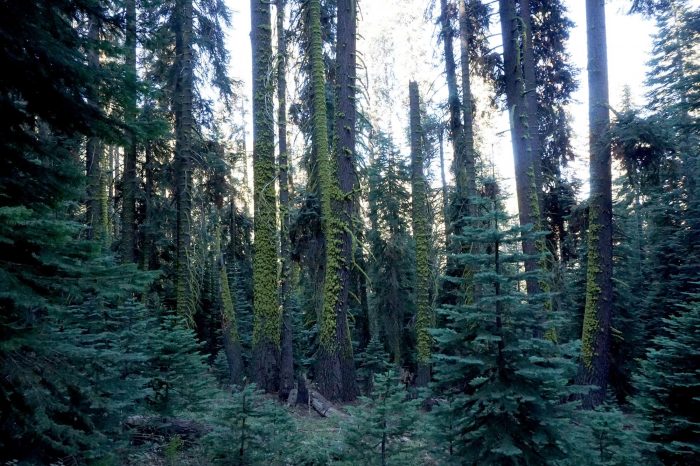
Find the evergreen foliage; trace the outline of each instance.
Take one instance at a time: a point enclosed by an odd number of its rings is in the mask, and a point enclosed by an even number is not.
[[[556,321],[545,313],[545,296],[523,296],[518,284],[527,278],[527,274],[518,271],[519,265],[526,258],[516,249],[522,234],[534,237],[533,231],[512,225],[512,219],[503,211],[502,202],[495,180],[486,180],[485,185],[489,195],[471,202],[480,207],[480,215],[466,219],[464,225],[483,225],[483,227],[466,226],[455,233],[458,240],[479,246],[478,253],[466,252],[455,256],[454,260],[474,270],[475,299],[471,301],[462,296],[455,304],[437,309],[444,317],[446,325],[433,331],[439,351],[435,363],[435,390],[439,398],[434,414],[437,426],[435,436],[439,446],[438,453],[448,464],[551,464],[570,455],[574,448],[567,437],[568,405],[560,403],[562,395],[567,392],[566,384],[574,371],[574,364],[554,341],[536,335],[544,335],[545,326]]]
[[[340,464],[357,465],[402,465],[416,462],[418,451],[415,436],[418,425],[418,401],[409,399],[405,387],[399,382],[396,372],[390,371],[375,375],[371,395],[360,398],[360,405],[350,410],[351,416],[344,435],[344,443],[345,447]]]
[[[700,346],[698,339],[700,332],[700,312],[699,295],[693,295],[687,304],[681,304],[674,315],[663,320],[663,330],[654,340],[655,347],[648,351],[635,382],[639,393],[633,402],[648,423],[645,430],[648,447],[662,464],[691,464],[700,452],[700,405]]]

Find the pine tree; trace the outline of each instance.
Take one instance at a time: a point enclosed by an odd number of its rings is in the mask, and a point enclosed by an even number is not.
[[[230,396],[216,400],[219,406],[215,413],[218,422],[214,431],[207,435],[203,441],[215,464],[236,465],[270,464],[277,465],[286,464],[286,460],[290,457],[294,439],[294,424],[289,414],[270,400],[265,398],[264,393],[256,388],[255,384],[249,384],[233,392]]]
[[[347,426],[343,441],[346,446],[340,464],[365,465],[379,465],[384,466],[393,465],[416,464],[417,444],[414,438],[418,425],[418,400],[409,400],[404,385],[400,383],[394,370],[374,376],[373,390],[369,397],[360,397],[360,405],[351,409],[352,416]]]
[[[429,243],[427,192],[427,184],[423,170],[423,133],[420,116],[420,100],[418,86],[415,81],[410,81],[409,85],[410,113],[411,155],[412,174],[411,178],[412,192],[412,221],[415,250],[416,270],[414,291],[416,298],[416,316],[417,368],[416,385],[421,386],[426,386],[430,379],[430,368],[428,364],[430,360],[432,343],[428,330],[432,323],[433,319],[429,300],[430,284]]]
[[[439,350],[435,365],[435,388],[438,404],[434,411],[439,457],[449,464],[549,464],[567,456],[572,448],[565,433],[566,429],[568,406],[560,404],[567,380],[573,375],[574,364],[565,357],[564,350],[550,339],[542,338],[546,296],[525,296],[519,289],[518,283],[533,275],[518,271],[518,264],[526,258],[516,248],[523,235],[535,239],[543,234],[512,225],[512,220],[503,211],[502,198],[497,192],[497,184],[491,180],[484,182],[486,197],[472,200],[483,213],[467,220],[456,238],[466,243],[479,245],[478,253],[461,253],[454,259],[476,270],[473,279],[480,292],[473,301],[466,299],[466,291],[455,305],[447,305],[437,310],[445,317],[446,326],[433,331]]]
[[[313,142],[317,160],[320,197],[321,226],[325,243],[325,271],[322,304],[319,320],[319,347],[317,357],[316,380],[322,393],[329,399],[339,399],[352,400],[356,394],[355,380],[347,371],[354,372],[350,334],[346,315],[338,312],[337,307],[341,292],[339,274],[341,267],[341,224],[333,207],[333,201],[340,198],[329,147],[327,112],[321,28],[321,9],[319,0],[311,0],[308,5],[310,40],[311,77],[313,94]]]
[[[612,203],[611,158],[609,145],[605,137],[610,125],[609,110],[607,57],[604,1],[586,0],[588,49],[590,145],[590,171],[591,193],[589,199],[586,304],[583,323],[581,356],[582,364],[579,382],[597,387],[584,398],[584,404],[588,407],[596,406],[604,400],[609,381],[610,361],[610,330],[612,311]]]
[[[282,328],[277,285],[278,275],[277,252],[277,211],[275,189],[274,124],[272,119],[273,111],[273,84],[269,78],[272,53],[271,34],[271,15],[269,2],[261,0],[251,0],[252,43],[254,66],[254,87],[253,92],[254,120],[254,204],[255,208],[254,225],[255,236],[253,266],[254,296],[254,333],[253,337],[254,357],[254,378],[260,389],[270,392],[279,390],[280,341]]]
[[[663,320],[663,331],[654,340],[655,347],[648,351],[634,382],[639,392],[633,403],[648,422],[645,432],[650,452],[664,464],[691,464],[700,454],[700,389],[700,343],[698,339],[700,335],[700,295],[692,295],[686,304],[681,304],[675,315]]]

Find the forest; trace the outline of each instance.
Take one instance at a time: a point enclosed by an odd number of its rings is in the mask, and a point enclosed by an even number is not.
[[[621,102],[610,99],[608,1],[585,0],[585,17],[571,17],[569,0],[412,0],[387,2],[406,26],[376,34],[364,27],[381,0],[4,0],[0,8],[0,465],[583,465],[691,465],[700,463],[700,4],[692,0],[618,0],[626,15],[644,18],[654,29],[644,89],[627,89]],[[227,39],[235,13],[250,11],[250,50]],[[587,63],[577,67],[570,54],[573,24],[585,25]],[[586,126],[573,122],[571,110],[583,77],[588,90]],[[487,119],[503,114],[508,150],[493,154],[494,133]],[[441,66],[432,83],[420,69],[430,53]],[[243,49],[252,64],[248,77],[232,75]],[[415,57],[393,55],[401,36]],[[506,156],[514,169],[507,174],[494,163]],[[418,22],[433,35],[412,34]]]

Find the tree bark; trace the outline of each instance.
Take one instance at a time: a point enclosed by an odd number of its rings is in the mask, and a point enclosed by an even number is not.
[[[253,138],[254,142],[253,163],[254,191],[254,246],[253,269],[254,304],[254,325],[253,336],[254,378],[259,387],[268,392],[276,392],[279,388],[280,352],[282,324],[282,316],[278,302],[277,212],[275,187],[276,173],[274,147],[274,134],[273,83],[271,79],[272,40],[270,3],[265,0],[251,0],[251,36],[253,60]]]
[[[177,0],[175,5],[176,59],[175,63],[176,81],[174,98],[176,143],[175,144],[175,166],[176,224],[176,263],[177,267],[176,286],[176,302],[178,314],[185,317],[192,324],[194,309],[191,290],[190,269],[188,254],[191,238],[190,226],[191,220],[191,203],[192,140],[194,136],[193,97],[194,75],[193,65],[193,9],[192,0]]]
[[[136,201],[137,179],[136,169],[137,159],[137,144],[135,130],[137,107],[137,82],[136,49],[137,44],[136,29],[136,0],[127,0],[125,4],[126,12],[125,61],[127,77],[127,89],[128,97],[125,106],[125,121],[128,127],[127,132],[127,140],[124,149],[123,196],[122,205],[121,254],[123,262],[134,262],[136,258]]]
[[[520,26],[521,20],[516,14],[515,3],[511,0],[499,0],[499,10],[502,30],[503,44],[504,75],[506,91],[506,99],[510,117],[511,136],[514,158],[516,189],[518,201],[519,219],[521,225],[532,225],[536,228],[540,225],[539,198],[537,192],[536,169],[532,151],[532,140],[529,128],[536,123],[531,122],[526,100],[526,90],[524,86],[523,58],[520,53],[521,43],[519,39],[522,33]],[[537,245],[528,235],[523,235],[522,248],[525,255],[533,258],[525,260],[525,271],[530,272],[537,270],[538,264],[536,259]],[[526,280],[528,294],[540,293],[540,286],[536,278]]]
[[[218,281],[219,301],[221,308],[221,327],[223,339],[223,345],[229,369],[229,377],[231,385],[241,385],[243,378],[243,366],[241,340],[239,336],[236,312],[234,301],[229,284],[227,269],[221,247],[221,227],[217,226],[215,237],[214,254],[215,252],[216,269]]]
[[[580,383],[598,386],[583,398],[584,407],[595,407],[604,401],[609,378],[610,358],[610,327],[612,308],[612,218],[611,153],[605,137],[610,126],[605,13],[604,0],[586,0],[589,98],[590,190],[586,298],[582,338],[582,362]]]
[[[102,141],[97,136],[89,136],[86,143],[86,171],[87,179],[86,202],[86,217],[88,228],[88,238],[106,244],[109,234],[106,177],[104,171],[104,147]],[[99,51],[97,45],[100,30],[98,19],[92,15],[89,20],[88,37],[91,43],[87,55],[88,66],[97,71],[100,67]],[[94,107],[99,107],[99,98],[97,94],[91,93],[87,98]]]
[[[418,85],[413,80],[409,84],[411,159],[412,174],[411,178],[412,192],[412,226],[415,245],[416,274],[414,288],[416,296],[416,312],[417,370],[416,385],[420,387],[426,386],[430,380],[430,364],[432,340],[428,330],[432,325],[432,316],[429,299],[430,277],[428,216],[427,199],[427,184],[423,170],[423,151],[422,142],[423,134],[420,115],[420,99]]]
[[[459,10],[460,42],[460,49],[461,69],[463,126],[464,138],[464,151],[461,170],[464,170],[464,179],[465,185],[463,189],[466,196],[466,201],[470,207],[469,215],[474,215],[476,212],[471,212],[472,200],[476,195],[476,174],[475,163],[476,155],[474,143],[473,110],[473,98],[471,90],[469,46],[469,37],[470,35],[468,11],[464,0],[458,0]]]
[[[284,24],[285,10],[285,0],[277,0],[276,7],[277,37],[277,92],[278,104],[279,186],[280,214],[281,218],[280,251],[282,261],[281,276],[281,303],[283,315],[282,320],[280,384],[279,397],[286,401],[290,392],[294,387],[293,331],[293,325],[291,303],[291,262],[289,232],[290,223],[289,200],[289,159],[287,151],[286,98],[286,69],[287,51]]]
[[[334,212],[334,207],[346,199],[336,181],[352,176],[346,172],[352,166],[353,146],[347,146],[339,142],[342,158],[348,158],[344,150],[350,149],[350,165],[344,160],[342,168],[338,167],[338,179],[335,175],[329,149],[325,92],[325,73],[322,48],[320,0],[310,0],[308,4],[310,24],[310,51],[313,97],[313,139],[317,160],[321,198],[321,222],[325,245],[325,273],[323,289],[323,306],[319,316],[319,347],[317,355],[316,380],[322,393],[329,399],[353,400],[357,395],[354,371],[353,352],[345,307],[347,303],[347,280],[344,276],[349,269],[343,263],[345,258],[342,217]],[[351,57],[354,64],[355,24],[355,1],[343,0],[338,3],[338,56]],[[352,90],[340,88],[348,99],[339,99],[339,104],[353,113],[342,115],[346,119],[354,115],[354,99],[351,106],[345,101],[355,97]],[[343,141],[349,137],[347,128],[342,125]],[[346,75],[347,83],[354,83],[354,65],[351,77]],[[348,131],[354,136],[354,120]]]

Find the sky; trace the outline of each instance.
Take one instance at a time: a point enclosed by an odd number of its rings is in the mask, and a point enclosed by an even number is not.
[[[438,43],[436,25],[425,18],[429,0],[359,0],[360,9],[358,50],[361,60],[366,66],[358,75],[366,87],[367,97],[363,110],[396,135],[396,143],[405,151],[407,147],[405,132],[408,122],[408,79],[416,79],[419,83],[423,98],[429,101],[447,100],[443,65],[441,60],[442,46]],[[610,99],[612,107],[619,106],[624,86],[631,87],[633,104],[643,105],[645,92],[644,83],[651,51],[654,23],[637,15],[626,15],[631,0],[608,0],[606,4]],[[572,61],[579,71],[579,88],[569,109],[575,136],[574,147],[578,160],[572,165],[571,174],[584,182],[580,196],[586,198],[588,169],[587,159],[588,133],[585,0],[565,0],[570,19],[576,24],[571,32],[569,47]],[[482,159],[491,160],[509,192],[514,193],[512,152],[507,115],[498,112],[491,117],[483,120],[480,127]],[[232,76],[244,82],[243,92],[251,96],[250,2],[245,0],[227,0],[233,14],[233,22],[228,34]],[[491,29],[496,41],[500,42],[500,26],[495,15]],[[485,95],[477,95],[477,111],[485,102]],[[388,92],[381,93],[385,81],[391,83]],[[508,207],[511,211],[516,205],[514,200]]]

